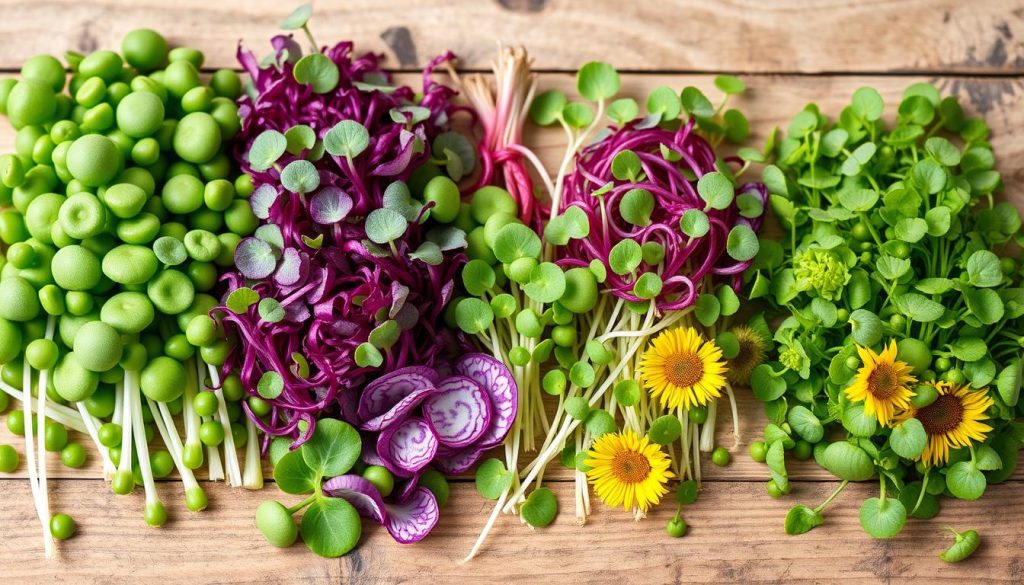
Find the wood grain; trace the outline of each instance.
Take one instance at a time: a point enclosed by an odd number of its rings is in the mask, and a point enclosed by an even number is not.
[[[779,0],[771,2],[748,0],[677,0],[626,2],[608,0],[455,0],[319,0],[312,28],[320,44],[353,39],[359,49],[387,53],[391,68],[414,69],[445,50],[455,51],[466,68],[488,68],[496,42],[523,44],[534,54],[538,67],[553,70],[575,69],[589,60],[606,59],[624,70],[666,71],[795,72],[870,72],[1023,73],[1024,69],[1024,4],[1019,0],[877,0],[857,2],[846,0]],[[299,1],[251,0],[243,3],[190,0],[155,2],[52,0],[2,0],[0,68],[16,68],[32,54],[116,48],[125,32],[140,26],[158,28],[175,44],[194,46],[206,52],[210,67],[233,67],[235,43],[241,39],[261,53],[280,22]]]
[[[531,531],[511,518],[503,518],[482,557],[470,565],[456,562],[469,549],[490,508],[465,480],[453,484],[454,495],[437,529],[427,541],[411,548],[394,544],[383,530],[368,527],[364,545],[350,556],[333,562],[316,558],[300,547],[278,552],[264,543],[251,523],[252,511],[261,499],[279,496],[271,484],[263,494],[210,485],[211,510],[196,516],[183,511],[179,482],[160,482],[173,521],[160,530],[147,528],[141,520],[142,493],[117,499],[97,477],[96,466],[79,471],[64,469],[51,457],[51,484],[51,505],[76,517],[82,524],[80,536],[60,545],[63,559],[50,563],[42,559],[38,527],[25,480],[0,479],[0,565],[7,583],[44,583],[60,578],[86,583],[148,582],[393,583],[420,582],[426,574],[432,582],[695,582],[889,582],[1020,582],[1024,576],[1021,481],[991,487],[981,502],[950,501],[936,521],[915,521],[894,541],[872,541],[858,527],[856,505],[876,488],[873,484],[855,486],[830,508],[828,524],[801,538],[785,537],[780,528],[786,510],[796,502],[817,503],[835,486],[830,477],[812,464],[793,463],[794,495],[775,501],[764,494],[765,469],[745,455],[747,441],[756,438],[765,423],[760,405],[741,391],[740,405],[744,439],[727,469],[703,466],[709,478],[700,502],[684,511],[692,532],[682,540],[670,540],[661,532],[672,506],[664,506],[638,527],[628,515],[599,508],[586,529],[575,526],[570,507],[572,486],[564,471],[554,472],[552,485],[566,509],[553,528]],[[895,104],[905,86],[915,81],[933,81],[946,92],[960,95],[967,110],[983,115],[990,126],[1008,197],[1024,208],[1024,170],[1016,162],[1024,159],[1024,87],[1018,78],[924,76],[745,76],[751,91],[736,102],[749,115],[757,142],[813,99],[826,112],[837,112],[858,86],[877,86],[889,104]],[[941,563],[936,555],[950,540],[940,527],[980,528],[986,543],[972,562],[954,567]],[[710,75],[629,74],[623,77],[623,93],[641,98],[653,87],[695,85],[716,96]],[[563,139],[556,131],[531,129],[526,139],[549,164],[558,155]],[[542,86],[570,90],[575,82],[568,74],[544,75]],[[12,150],[13,131],[0,129],[0,153]],[[729,418],[725,414],[719,424],[719,436],[728,446]],[[0,426],[0,443],[21,443]]]
[[[899,537],[881,542],[864,535],[857,519],[858,503],[878,490],[872,484],[852,486],[826,510],[827,523],[806,535],[788,538],[781,529],[786,510],[798,501],[816,505],[836,486],[831,483],[800,483],[788,499],[770,500],[758,484],[708,483],[697,502],[682,511],[690,532],[682,539],[668,538],[662,529],[674,511],[664,506],[637,524],[630,514],[596,505],[590,525],[576,526],[571,510],[564,509],[550,528],[531,530],[512,517],[502,517],[480,557],[468,564],[459,564],[490,512],[490,504],[481,500],[470,483],[456,483],[438,526],[425,541],[413,546],[396,545],[385,531],[366,522],[362,545],[349,556],[334,560],[316,558],[300,544],[285,550],[275,549],[262,540],[251,519],[257,503],[278,493],[233,491],[221,485],[209,487],[211,508],[197,515],[184,509],[180,487],[160,486],[171,521],[161,529],[148,528],[141,518],[142,495],[119,497],[91,481],[53,481],[53,502],[75,502],[70,512],[80,520],[79,536],[58,545],[60,560],[43,560],[38,527],[26,482],[0,480],[0,518],[4,519],[0,542],[5,583],[50,583],[57,578],[84,584],[159,583],[166,585],[202,582],[335,584],[340,583],[482,583],[868,583],[1019,583],[1024,577],[1019,523],[1006,520],[1024,515],[1019,482],[990,487],[983,503],[951,501],[938,519],[911,521]],[[959,529],[977,528],[983,533],[983,545],[969,563],[947,565],[937,555],[953,540],[943,528],[951,524]],[[571,501],[571,484],[551,484],[562,502]]]

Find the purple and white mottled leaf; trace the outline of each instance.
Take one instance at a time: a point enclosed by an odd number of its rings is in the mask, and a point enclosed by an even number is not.
[[[477,443],[479,447],[492,447],[501,443],[511,428],[517,414],[518,402],[518,389],[513,377],[505,365],[491,356],[481,353],[472,353],[463,356],[455,362],[456,373],[469,377],[479,384],[488,394],[493,408],[490,426]]]
[[[346,500],[364,517],[373,519],[379,523],[383,524],[388,520],[384,502],[377,488],[369,481],[359,475],[349,474],[332,478],[324,482],[322,488],[325,494],[331,497],[338,497]]]
[[[260,279],[265,278],[273,272],[277,264],[277,258],[272,247],[266,242],[253,236],[240,241],[235,250],[234,258],[237,269],[248,279]]]
[[[490,426],[491,418],[491,403],[487,394],[479,384],[472,379],[465,376],[453,376],[442,381],[437,387],[437,392],[423,401],[423,415],[441,443],[448,447],[455,448],[465,447],[476,442]]]
[[[252,211],[257,218],[265,220],[270,218],[270,210],[279,197],[279,194],[276,188],[269,184],[264,184],[253,191],[249,200]]]
[[[323,225],[328,225],[336,223],[346,218],[352,209],[353,203],[351,196],[341,189],[333,186],[328,186],[321,189],[311,198],[309,208],[312,219],[317,223]]]
[[[436,525],[440,514],[436,498],[430,490],[418,486],[410,495],[408,499],[396,504],[386,504],[387,516],[386,526],[389,532],[398,543],[408,544],[418,542],[427,536]]]
[[[385,412],[364,422],[360,427],[363,431],[380,431],[403,420],[427,398],[437,393],[438,389],[431,384],[414,390]]]
[[[378,416],[388,411],[404,397],[421,388],[434,388],[434,382],[436,375],[433,369],[421,366],[409,366],[394,371],[378,378],[368,384],[360,397],[358,409],[359,420],[365,421]]]
[[[415,474],[428,465],[437,453],[439,444],[436,436],[424,419],[416,417],[409,417],[399,424],[390,426],[382,431],[378,437],[377,444],[377,453],[385,461],[385,466],[394,473],[403,477],[407,477]]]
[[[464,472],[468,470],[475,464],[486,449],[475,446],[472,446],[457,450],[441,449],[430,464],[440,472],[446,475],[456,475]]]
[[[286,248],[283,253],[281,261],[278,267],[274,279],[283,286],[291,286],[303,281],[308,274],[309,270],[309,256],[294,248]]]

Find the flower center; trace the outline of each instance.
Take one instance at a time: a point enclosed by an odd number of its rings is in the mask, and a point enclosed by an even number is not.
[[[693,353],[676,353],[667,357],[665,364],[665,374],[668,381],[678,387],[685,388],[692,387],[703,378],[704,370],[704,366],[699,356]]]
[[[869,392],[876,398],[881,399],[889,399],[895,395],[900,387],[900,382],[898,373],[890,364],[876,364],[875,368],[869,375],[867,383]]]
[[[919,410],[916,416],[923,426],[928,435],[940,435],[954,430],[963,422],[964,406],[959,397],[951,394],[941,395],[931,404]]]
[[[640,453],[632,451],[621,451],[615,455],[611,465],[613,475],[621,482],[630,484],[639,483],[647,479],[651,470],[651,465],[645,456]]]

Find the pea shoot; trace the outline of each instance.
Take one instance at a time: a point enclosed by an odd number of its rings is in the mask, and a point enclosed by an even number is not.
[[[220,70],[208,86],[199,77],[203,54],[187,47],[168,50],[166,41],[153,30],[140,29],[125,36],[121,54],[106,50],[68,57],[72,75],[65,84],[65,69],[54,57],[40,56],[25,62],[21,77],[4,94],[3,110],[19,135],[16,154],[0,157],[0,206],[4,211],[0,229],[6,260],[0,279],[0,390],[22,402],[17,416],[8,415],[7,426],[22,431],[32,494],[41,519],[46,553],[52,555],[52,538],[73,532],[64,519],[51,525],[44,453],[59,452],[65,465],[75,467],[85,464],[85,450],[76,442],[69,442],[68,430],[88,435],[97,447],[104,474],[117,494],[131,493],[138,479],[146,491],[145,521],[155,527],[166,522],[166,513],[155,489],[154,474],[164,476],[178,466],[190,509],[203,509],[207,501],[193,474],[200,422],[181,399],[209,387],[217,397],[221,382],[211,366],[222,366],[229,342],[213,346],[206,330],[203,347],[192,346],[186,334],[190,319],[214,308],[218,271],[232,264],[237,241],[255,230],[255,217],[239,189],[225,143],[239,131],[237,100],[241,86],[236,73]],[[231,485],[262,486],[262,478],[242,477],[232,436],[216,444],[225,462],[225,477]],[[169,451],[151,460],[147,444],[158,430]],[[207,415],[220,429],[232,429],[221,397],[218,410]],[[171,409],[184,412],[186,439],[182,445]],[[258,447],[247,451],[249,467],[259,468]]]

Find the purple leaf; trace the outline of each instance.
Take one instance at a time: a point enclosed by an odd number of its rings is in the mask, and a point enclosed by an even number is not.
[[[437,387],[437,393],[426,399],[423,405],[423,414],[441,443],[450,448],[459,448],[471,445],[489,428],[491,420],[491,404],[486,392],[473,380],[464,376],[453,376],[441,382]]]
[[[378,490],[371,482],[360,476],[351,474],[334,477],[324,482],[322,488],[325,494],[331,497],[338,497],[346,500],[364,517],[370,518],[382,524],[387,520],[387,514],[384,502]]]
[[[303,280],[308,273],[309,264],[309,260],[308,256],[294,248],[288,248],[284,250],[282,259],[275,275],[275,280],[283,286],[291,286]]]
[[[455,363],[455,371],[474,380],[488,393],[493,408],[491,424],[477,444],[481,447],[492,447],[502,442],[509,431],[516,417],[518,405],[518,389],[510,372],[502,363],[489,355],[481,353],[472,353],[463,356]]]
[[[398,543],[409,544],[418,542],[427,536],[436,525],[439,518],[439,508],[435,496],[427,488],[417,487],[410,495],[408,499],[397,504],[386,505],[387,511],[387,530]]]
[[[421,387],[414,390],[402,399],[385,413],[368,420],[362,424],[360,428],[365,431],[379,431],[385,428],[398,423],[405,419],[408,414],[430,396],[437,393],[438,389],[431,385],[428,387]]]
[[[377,442],[377,453],[384,461],[387,468],[397,475],[407,477],[415,474],[428,465],[436,454],[438,449],[438,439],[424,419],[411,416],[401,423],[387,428],[380,433]]]
[[[378,416],[388,411],[404,397],[421,388],[434,388],[433,382],[437,374],[430,368],[419,366],[409,366],[394,371],[378,378],[367,385],[360,397],[358,409],[358,414],[361,420],[365,421]]]
[[[328,185],[311,197],[309,208],[312,219],[317,223],[323,225],[328,225],[336,223],[345,219],[353,208],[353,200],[349,195],[339,188]]]
[[[252,193],[249,200],[253,213],[257,218],[265,220],[270,217],[270,210],[279,197],[278,191],[272,186],[268,184],[263,184]]]
[[[267,277],[274,271],[277,261],[274,251],[268,243],[258,238],[250,237],[242,240],[236,247],[234,257],[236,268],[248,279],[261,279]]]
[[[440,450],[431,463],[434,468],[446,475],[455,475],[463,473],[471,468],[479,459],[482,454],[487,449],[475,446],[471,446],[458,450]]]

